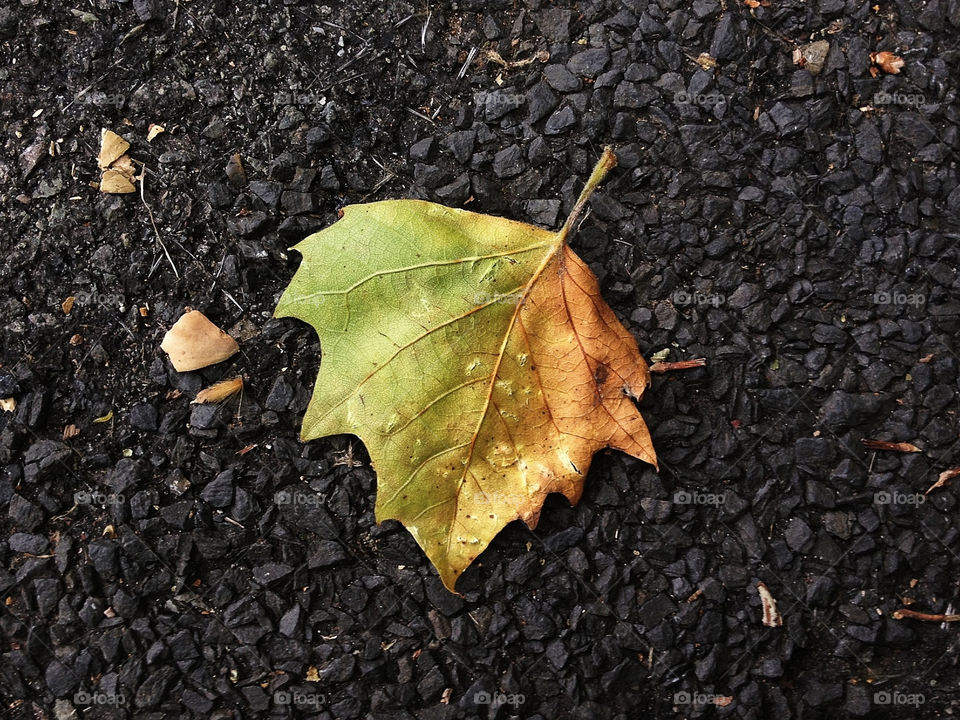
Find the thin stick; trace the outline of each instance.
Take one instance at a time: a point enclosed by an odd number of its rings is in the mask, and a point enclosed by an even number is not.
[[[423,53],[425,53],[425,47],[426,37],[428,30],[429,24],[431,20],[432,16],[432,9],[428,14],[427,18],[422,28],[421,33],[421,48]]]
[[[244,308],[240,304],[230,293],[225,290],[226,289],[221,288],[222,291],[226,296],[229,299],[236,305],[241,312],[245,312]]]
[[[705,358],[699,358],[695,359],[673,362],[658,361],[649,367],[649,371],[655,373],[662,374],[670,371],[691,369],[706,366],[707,362]]]
[[[122,58],[121,58],[112,63],[107,69],[105,73],[95,80],[95,81],[84,88],[76,95],[72,101],[62,108],[60,112],[64,112],[68,109],[82,97],[92,88],[105,78],[111,72],[113,68],[121,62]]]
[[[934,622],[960,622],[960,614],[932,614],[915,611],[904,608],[891,613],[893,618],[898,620],[906,618]]]
[[[469,52],[465,61],[457,75],[457,81],[461,80],[465,75],[476,54],[478,48],[474,45]]]
[[[177,279],[181,279],[177,268],[172,259],[162,239],[154,219],[151,207],[145,200],[145,194],[146,167],[144,164],[143,171],[140,175],[140,193],[141,199],[148,212],[150,220],[158,241],[168,261],[174,272]]]

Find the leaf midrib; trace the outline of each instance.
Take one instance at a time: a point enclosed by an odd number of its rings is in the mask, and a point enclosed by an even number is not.
[[[453,523],[456,519],[459,508],[459,500],[466,477],[469,472],[477,440],[491,404],[493,394],[506,348],[516,325],[518,317],[531,290],[560,250],[565,247],[565,233],[561,231],[555,235],[554,240],[541,263],[524,287],[522,295],[517,302],[509,324],[504,335],[495,365],[492,371],[487,393],[478,424],[472,436],[463,471],[454,495],[453,519],[448,530],[446,549],[448,558],[452,552],[451,544],[453,536]],[[564,260],[560,254],[561,266]]]

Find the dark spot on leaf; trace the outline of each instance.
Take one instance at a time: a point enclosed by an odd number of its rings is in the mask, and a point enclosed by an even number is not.
[[[609,375],[609,371],[606,365],[600,364],[596,369],[594,373],[594,377],[595,381],[598,385],[603,384]]]

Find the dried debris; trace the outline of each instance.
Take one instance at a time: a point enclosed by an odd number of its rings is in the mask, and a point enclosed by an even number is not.
[[[781,614],[777,607],[777,603],[765,583],[759,581],[756,586],[760,597],[763,609],[763,616],[762,621],[763,625],[770,627],[779,627],[783,625],[783,619]]]
[[[243,389],[243,380],[241,376],[236,377],[218,382],[200,391],[192,402],[192,404],[198,404],[220,402]]]
[[[114,132],[104,128],[101,132],[101,146],[98,158],[98,164],[102,172],[99,188],[102,193],[121,194],[136,192],[134,182],[136,170],[132,160],[125,154],[131,144]]]
[[[167,332],[161,344],[161,349],[167,353],[175,369],[180,373],[199,369],[221,362],[239,351],[239,347],[235,340],[209,320],[203,313],[188,308],[184,314]]]

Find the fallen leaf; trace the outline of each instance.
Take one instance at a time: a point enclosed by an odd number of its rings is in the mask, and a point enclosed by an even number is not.
[[[346,207],[342,220],[297,244],[302,263],[277,305],[276,317],[294,316],[311,324],[320,336],[323,358],[301,432],[303,440],[350,432],[364,441],[378,475],[376,520],[401,520],[430,558],[448,590],[504,526],[517,518],[535,528],[546,496],[558,491],[576,505],[594,452],[612,446],[656,466],[656,458],[647,427],[634,404],[651,382],[635,340],[601,299],[597,279],[566,241],[594,189],[617,160],[608,147],[560,232],[416,200],[387,201]]]
[[[214,384],[198,392],[191,404],[199,404],[217,402],[221,401],[240,391],[243,386],[243,378],[239,376],[234,378],[221,381]]]
[[[75,302],[75,296],[68,296],[61,305],[62,310],[65,314],[69,315]]]
[[[165,132],[165,128],[160,125],[151,123],[148,128],[147,141],[150,142],[158,135]]]
[[[189,309],[167,332],[161,344],[161,349],[168,354],[173,365],[177,372],[184,372],[203,368],[220,362],[230,357],[239,350],[236,341],[213,323],[201,312]]]
[[[902,58],[888,51],[882,51],[875,53],[871,53],[870,58],[871,62],[887,73],[892,74],[898,74],[905,63]]]
[[[921,452],[921,449],[912,444],[903,442],[896,442],[898,443],[869,439],[862,439],[862,443],[867,449],[878,450],[884,450],[911,453]]]
[[[112,419],[114,414],[112,408],[106,414],[93,420],[94,423],[104,423],[108,422]]]
[[[16,399],[12,397],[6,398],[0,398],[0,410],[3,410],[5,412],[15,412],[17,405]]]

